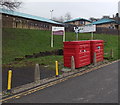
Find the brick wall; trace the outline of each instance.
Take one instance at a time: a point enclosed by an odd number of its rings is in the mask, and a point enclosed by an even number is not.
[[[60,26],[62,25],[53,24],[45,22],[35,20],[31,19],[24,18],[20,17],[14,16],[3,14],[2,15],[2,27],[7,28],[19,28],[30,29],[34,29],[47,30],[51,30],[51,27],[54,26]]]

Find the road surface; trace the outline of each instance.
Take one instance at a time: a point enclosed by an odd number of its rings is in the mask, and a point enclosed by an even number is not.
[[[30,94],[26,96],[21,97],[21,98],[9,100],[7,103],[118,103],[118,63],[120,62],[117,62],[99,69],[81,76],[75,77],[63,82],[53,86],[47,88],[36,92],[32,94]]]

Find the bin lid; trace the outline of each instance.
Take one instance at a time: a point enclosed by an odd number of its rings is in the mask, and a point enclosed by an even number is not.
[[[85,43],[89,44],[91,42],[88,40],[83,40],[81,41],[68,41],[62,42],[65,44],[72,45],[83,44],[87,44]]]
[[[91,43],[99,43],[97,42],[102,43],[105,41],[103,40],[90,40]]]

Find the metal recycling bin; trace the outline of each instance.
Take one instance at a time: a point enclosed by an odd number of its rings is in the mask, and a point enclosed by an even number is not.
[[[97,62],[105,60],[104,59],[104,41],[102,40],[90,40],[91,52],[91,63],[93,63],[94,51],[96,54],[96,60]]]
[[[64,56],[64,66],[67,67],[71,67],[71,56],[74,56],[75,66],[75,68],[84,67],[82,66],[89,65],[91,60],[90,59],[90,41],[67,41],[65,42],[64,43],[64,48],[63,52]]]

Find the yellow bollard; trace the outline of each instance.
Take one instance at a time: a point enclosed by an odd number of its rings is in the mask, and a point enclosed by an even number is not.
[[[58,77],[58,61],[55,61],[56,67],[56,77]]]
[[[11,90],[11,86],[12,74],[12,70],[9,70],[8,73],[8,85],[7,90],[10,91]]]

